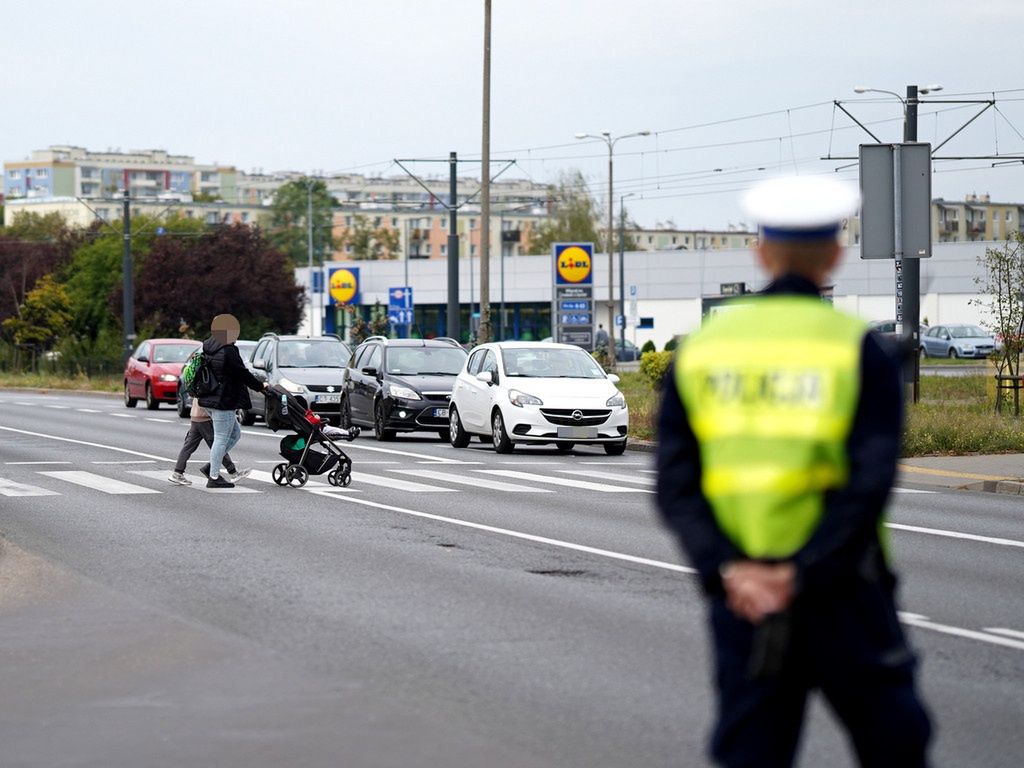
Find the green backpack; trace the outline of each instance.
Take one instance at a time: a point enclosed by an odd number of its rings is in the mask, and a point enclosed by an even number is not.
[[[201,346],[193,352],[184,364],[181,374],[182,383],[187,393],[194,398],[202,397],[213,394],[217,388],[218,384],[212,372],[205,364],[205,359]]]

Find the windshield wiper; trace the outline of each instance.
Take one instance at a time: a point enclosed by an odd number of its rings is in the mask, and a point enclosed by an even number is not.
[[[406,375],[436,375],[453,376],[457,375],[457,373],[446,371],[420,371],[415,373],[403,374]]]

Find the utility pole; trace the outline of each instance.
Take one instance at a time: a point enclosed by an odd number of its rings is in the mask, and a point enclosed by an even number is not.
[[[914,256],[904,259],[901,253],[895,253],[895,268],[898,276],[902,270],[903,315],[905,350],[907,354],[904,365],[904,380],[911,386],[913,403],[919,402],[919,381],[920,363],[918,350],[920,346],[920,259]],[[918,85],[907,85],[906,90],[906,98],[904,132],[904,142],[916,142],[918,134]]]
[[[314,308],[314,288],[313,265],[313,229],[312,206],[312,179],[307,177],[306,181],[307,195],[307,244],[308,266],[309,304],[309,337],[313,338]]]
[[[619,241],[620,250],[619,269],[619,311],[623,321],[620,339],[620,349],[625,353],[626,314],[625,316],[624,265],[625,241],[625,219],[624,200],[628,197],[632,196],[633,192],[620,196],[620,218]]]
[[[457,230],[457,152],[451,151],[449,157],[449,228],[447,242],[448,291],[447,312],[447,335],[461,343],[461,325],[459,291],[459,240]]]
[[[491,0],[484,0],[483,104],[482,123],[481,221],[480,242],[481,263],[480,272],[480,320],[477,336],[478,342],[483,343],[490,341],[492,334],[490,315],[489,288],[490,220],[490,66],[491,44]]]
[[[126,180],[123,198],[123,319],[124,345],[124,357],[126,362],[131,355],[134,347],[135,336],[134,313],[134,291],[131,226],[130,195],[129,187]]]
[[[616,367],[614,312],[614,276],[613,253],[613,208],[614,204],[613,189],[613,155],[614,141],[608,140],[608,224],[606,242],[606,250],[608,259],[609,289],[608,312],[608,363],[612,368]]]

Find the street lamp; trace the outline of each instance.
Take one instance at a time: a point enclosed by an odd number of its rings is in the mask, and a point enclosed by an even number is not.
[[[613,137],[610,131],[604,130],[600,135],[581,133],[575,133],[575,139],[597,139],[605,142],[608,147],[608,225],[606,242],[609,264],[608,337],[608,351],[610,364],[614,365],[616,359],[614,338],[615,334],[614,321],[614,267],[612,257],[612,247],[614,227],[613,162],[614,147],[617,142],[624,139],[641,136],[649,136],[651,132],[647,130]]]
[[[620,314],[623,319],[620,348],[624,357],[625,349],[625,339],[626,323],[624,291],[625,282],[624,277],[625,230],[625,219],[624,200],[637,194],[634,191],[620,196],[620,236],[619,240],[620,246],[619,273],[619,296]]]

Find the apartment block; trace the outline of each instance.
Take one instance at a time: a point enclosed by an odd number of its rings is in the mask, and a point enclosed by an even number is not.
[[[638,228],[629,228],[625,231],[636,241],[636,249],[640,251],[699,250],[718,250],[744,248],[749,247],[757,241],[757,231],[750,231],[740,226],[722,230],[687,230],[670,227],[656,227],[652,229]]]

